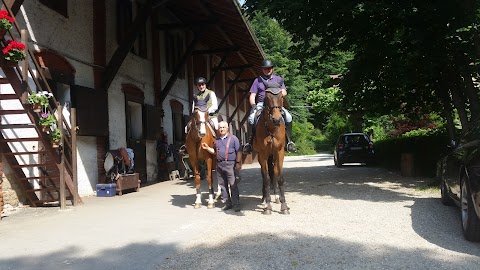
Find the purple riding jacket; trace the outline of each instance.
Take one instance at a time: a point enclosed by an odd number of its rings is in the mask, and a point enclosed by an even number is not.
[[[258,77],[253,83],[251,87],[249,92],[252,93],[257,93],[256,100],[257,98],[256,103],[260,102],[264,102],[265,94],[265,85],[261,77]],[[269,82],[275,82],[281,84],[281,89],[286,89],[283,78],[277,75],[273,74],[270,79],[265,76],[262,76],[265,81]]]

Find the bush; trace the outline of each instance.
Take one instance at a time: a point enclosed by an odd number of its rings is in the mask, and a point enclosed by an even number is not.
[[[405,136],[398,138],[391,138],[375,142],[375,152],[377,160],[382,167],[399,170],[400,168],[401,153],[412,153],[414,156],[414,160],[415,176],[421,176],[434,177],[436,174],[436,165],[438,160],[447,152],[448,136],[441,134],[437,134],[435,135],[409,136]]]

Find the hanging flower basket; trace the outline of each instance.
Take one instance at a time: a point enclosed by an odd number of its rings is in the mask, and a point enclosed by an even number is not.
[[[49,133],[49,135],[51,139],[52,147],[55,148],[59,147],[60,139],[61,141],[62,135],[60,129],[56,128],[54,130]]]
[[[16,41],[14,40],[8,40],[7,42],[8,44],[2,51],[3,56],[5,60],[10,61],[16,62],[24,60],[26,57],[25,48],[26,48],[24,44]]]
[[[12,24],[15,21],[13,17],[9,16],[8,12],[5,10],[0,10],[0,29],[8,30],[12,28]]]
[[[40,105],[41,109],[43,107],[48,107],[49,103],[49,98],[53,96],[54,95],[46,91],[40,91],[36,93],[34,92],[28,95],[28,96],[27,100],[30,105],[31,103],[33,107],[34,106],[37,104]],[[40,111],[36,111],[36,112],[40,112],[41,110]]]
[[[38,103],[34,103],[36,104],[31,104],[32,106],[33,111],[36,112],[41,112],[42,110],[42,105]]]

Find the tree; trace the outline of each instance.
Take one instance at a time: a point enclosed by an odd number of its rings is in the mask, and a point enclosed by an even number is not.
[[[264,10],[281,24],[292,36],[296,53],[304,60],[320,55],[324,56],[336,51],[351,52],[353,57],[347,64],[338,94],[345,110],[352,112],[357,111],[366,111],[371,114],[406,113],[413,111],[422,113],[436,111],[451,115],[452,111],[447,112],[445,108],[455,108],[465,127],[471,119],[480,116],[478,95],[472,77],[478,76],[478,65],[480,57],[479,34],[480,16],[479,1],[465,0],[461,2],[450,0],[433,2],[429,1],[325,1],[247,0],[245,5],[246,11]]]

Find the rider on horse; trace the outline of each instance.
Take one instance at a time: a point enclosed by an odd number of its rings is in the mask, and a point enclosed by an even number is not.
[[[252,128],[252,133],[248,143],[244,147],[244,152],[251,153],[253,140],[255,133],[255,119],[257,111],[261,111],[263,108],[263,103],[265,96],[265,90],[269,88],[281,88],[282,94],[285,97],[287,93],[283,78],[277,75],[273,74],[273,69],[274,65],[272,60],[266,58],[262,63],[262,69],[263,75],[259,76],[253,83],[250,89],[250,94],[249,101],[252,107],[250,116],[249,117],[249,123]],[[292,121],[292,115],[283,107],[282,107],[286,130],[286,141],[287,139],[286,150],[289,152],[296,152],[295,144],[291,141]]]
[[[206,83],[206,79],[202,77],[195,78],[195,84],[198,90],[193,96],[192,113],[195,108],[207,108],[209,115],[209,120],[213,121],[213,126],[215,130],[218,130],[218,121],[217,116],[218,104],[216,95],[214,91],[207,89]],[[190,125],[190,121],[185,128],[185,133],[187,133]]]

